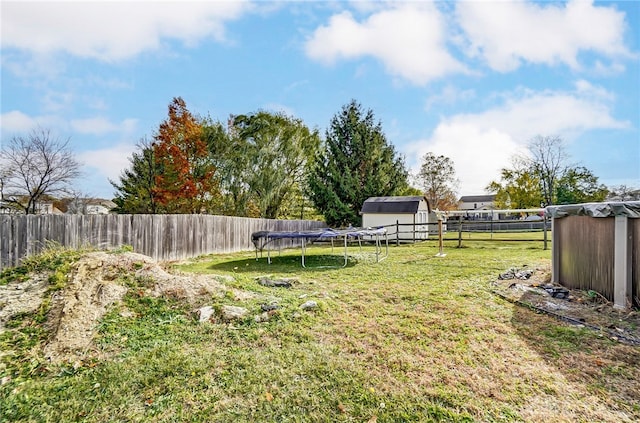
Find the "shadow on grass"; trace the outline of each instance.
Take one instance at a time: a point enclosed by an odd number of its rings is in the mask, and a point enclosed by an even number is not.
[[[213,270],[239,273],[250,272],[279,273],[292,273],[339,270],[357,265],[359,261],[355,258],[349,256],[345,267],[344,255],[318,255],[305,255],[305,267],[302,266],[301,256],[290,255],[274,256],[271,257],[271,264],[269,264],[266,256],[258,258],[251,258],[227,261],[210,265],[206,268]]]
[[[514,303],[512,323],[518,334],[525,341],[529,347],[543,357],[546,364],[550,365],[568,381],[582,385],[585,392],[597,392],[602,404],[606,404],[612,415],[621,409],[640,422],[640,399],[637,394],[640,390],[640,348],[624,344],[611,339],[605,333],[564,322],[551,316]],[[588,420],[595,421],[601,418],[596,411],[591,410],[593,415],[584,417]]]

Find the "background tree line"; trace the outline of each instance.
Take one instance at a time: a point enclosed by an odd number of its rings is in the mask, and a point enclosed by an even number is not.
[[[528,142],[528,154],[513,156],[511,166],[501,169],[501,180],[493,181],[486,187],[486,192],[496,193],[496,204],[498,208],[508,209],[529,208],[536,208],[551,205],[573,204],[604,201],[610,192],[606,186],[600,183],[592,171],[583,166],[569,162],[569,156],[566,151],[563,139],[557,136],[546,136],[538,135]]]
[[[400,195],[425,195],[433,209],[456,210],[459,183],[453,161],[447,157],[429,152],[421,158],[421,165],[416,175],[410,175],[401,156],[387,139],[381,125],[372,112],[353,100],[334,115],[322,138],[317,129],[310,129],[299,119],[284,114],[264,111],[230,116],[226,125],[192,113],[182,98],[176,96],[168,106],[168,113],[151,137],[141,139],[117,181],[110,181],[115,190],[115,201],[119,213],[146,214],[169,213],[202,213],[254,217],[294,219],[324,219],[329,226],[361,225],[360,207],[368,197]],[[570,163],[562,138],[539,135],[529,142],[527,155],[513,157],[511,166],[501,169],[500,180],[491,182],[485,190],[496,194],[497,208],[535,208],[545,205],[603,201],[610,192],[588,168]],[[70,199],[69,204],[76,204],[81,198],[71,183],[80,175],[80,165],[69,148],[68,141],[56,138],[47,130],[38,129],[25,137],[13,137],[0,153],[0,206],[21,209],[23,213],[36,213],[39,201],[62,196]],[[633,199],[633,188],[623,186],[612,189],[620,199]]]
[[[151,141],[143,138],[130,159],[130,167],[123,171],[118,181],[111,181],[116,191],[115,202],[120,213],[204,213],[267,218],[324,218],[328,225],[360,225],[361,219],[358,212],[365,199],[371,196],[385,196],[412,193],[403,159],[386,139],[380,123],[376,122],[372,110],[365,111],[359,103],[351,100],[332,120],[323,140],[317,129],[310,129],[299,119],[280,113],[261,111],[249,114],[231,116],[226,127],[219,122],[192,114],[179,96],[168,105],[168,118],[161,122]]]

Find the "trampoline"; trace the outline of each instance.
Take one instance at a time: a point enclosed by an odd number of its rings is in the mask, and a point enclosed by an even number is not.
[[[376,263],[381,261],[388,257],[388,240],[386,228],[358,228],[336,229],[327,228],[323,229],[302,231],[261,231],[255,232],[251,235],[256,253],[256,260],[258,260],[258,252],[260,252],[260,258],[265,248],[267,252],[267,261],[271,265],[270,245],[273,241],[288,239],[299,239],[301,244],[301,265],[306,269],[305,256],[307,244],[319,241],[331,241],[333,249],[334,241],[342,241],[344,248],[344,263],[340,266],[330,266],[333,267],[346,267],[348,260],[348,243],[357,241],[361,251],[362,249],[362,241],[366,239],[373,242],[375,247],[374,255],[376,259]],[[328,266],[316,266],[319,267],[330,267]],[[384,253],[383,250],[383,241],[384,243]]]

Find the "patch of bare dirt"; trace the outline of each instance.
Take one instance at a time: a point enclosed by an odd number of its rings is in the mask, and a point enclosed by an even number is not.
[[[13,316],[24,313],[33,313],[38,310],[49,285],[48,280],[48,275],[42,274],[34,275],[27,281],[0,286],[0,333],[3,332],[6,322]]]
[[[44,356],[54,363],[74,361],[82,357],[91,347],[98,321],[104,316],[111,306],[120,302],[129,289],[122,282],[124,276],[131,276],[141,283],[148,295],[182,299],[197,305],[200,299],[206,300],[214,296],[223,296],[227,289],[223,283],[229,280],[223,276],[189,275],[175,274],[168,272],[150,257],[135,253],[121,253],[93,252],[85,255],[75,263],[69,276],[69,280],[64,289],[52,293],[48,291],[48,274],[35,275],[27,281],[0,286],[0,331],[5,330],[5,323],[13,316],[20,313],[32,313],[38,310],[45,299],[50,298],[51,304],[46,323],[51,335],[44,348]],[[235,296],[244,296],[239,292],[233,291]]]
[[[640,345],[640,312],[635,309],[623,310],[615,309],[612,303],[598,293],[591,291],[571,290],[551,283],[551,270],[550,266],[533,269],[515,269],[505,273],[519,274],[524,278],[499,279],[493,282],[492,287],[495,293],[513,302],[528,306],[574,324],[581,325],[602,331],[612,338],[625,342]],[[525,279],[526,274],[531,275]]]

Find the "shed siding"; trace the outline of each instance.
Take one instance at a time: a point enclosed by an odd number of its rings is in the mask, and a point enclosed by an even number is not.
[[[557,231],[554,238],[554,247],[558,250],[559,282],[568,288],[584,290],[593,290],[599,292],[609,300],[613,301],[614,259],[614,218],[593,218],[586,216],[569,216],[559,219],[555,219],[553,231]]]
[[[417,215],[411,214],[386,214],[380,213],[372,214],[368,214],[363,214],[363,227],[374,227],[387,226],[387,232],[390,238],[391,239],[396,237],[396,222],[400,224],[413,225],[415,217],[416,229],[418,231],[428,231],[428,225],[418,225],[419,221]],[[412,240],[414,239],[413,226],[400,226],[398,237],[399,239]],[[415,239],[428,239],[428,232],[415,234]],[[422,212],[427,212],[426,207]]]

